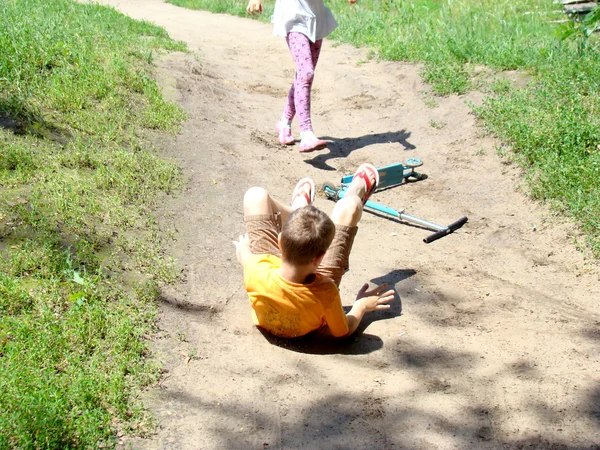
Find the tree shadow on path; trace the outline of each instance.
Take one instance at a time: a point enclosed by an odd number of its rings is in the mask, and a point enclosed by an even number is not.
[[[549,403],[543,402],[527,407],[536,413],[536,424],[555,424],[541,430],[520,435],[506,430],[506,418],[493,400],[471,401],[472,383],[459,383],[464,376],[446,378],[442,373],[452,370],[461,373],[472,369],[471,359],[478,359],[478,353],[444,351],[435,352],[416,346],[409,357],[399,355],[398,370],[404,371],[404,376],[416,381],[411,393],[407,393],[404,401],[396,402],[381,390],[364,389],[338,387],[317,399],[288,397],[290,384],[297,379],[309,384],[311,380],[326,380],[324,374],[313,364],[300,366],[295,373],[271,374],[267,367],[243,375],[237,380],[238,386],[248,386],[256,375],[263,381],[262,396],[249,402],[230,394],[208,399],[185,390],[165,390],[160,392],[161,399],[171,410],[188,411],[201,417],[213,417],[213,426],[206,427],[206,432],[211,435],[220,448],[434,448],[433,439],[446,442],[454,448],[567,450],[598,449],[593,436],[582,436],[575,443],[557,436],[551,429],[565,422]],[[434,404],[421,403],[420,398],[440,399],[440,395],[457,398],[454,408],[438,410]],[[593,398],[572,406],[577,410],[587,410]],[[172,440],[182,439],[180,435],[173,435]]]

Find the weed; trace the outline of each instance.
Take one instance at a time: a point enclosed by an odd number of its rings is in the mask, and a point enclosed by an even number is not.
[[[445,121],[436,121],[432,119],[432,120],[429,121],[429,124],[432,128],[440,130],[444,128],[447,124]]]
[[[188,338],[186,333],[184,332],[177,332],[176,335],[176,337],[179,342],[186,343],[188,342]]]
[[[504,79],[500,78],[493,81],[490,85],[488,89],[491,93],[498,95],[504,94],[508,94],[511,88],[511,83],[508,79]]]
[[[434,108],[440,105],[439,104],[439,103],[435,96],[432,93],[428,91],[420,91],[420,94],[424,101],[425,105],[429,108]]]
[[[596,6],[593,10],[584,16],[583,20],[576,19],[568,22],[567,24],[560,29],[558,33],[561,39],[574,39],[577,43],[579,53],[583,52],[588,44],[588,42],[595,31],[600,28],[600,6]]]

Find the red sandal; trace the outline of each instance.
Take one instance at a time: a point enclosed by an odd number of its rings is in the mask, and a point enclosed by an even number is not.
[[[377,169],[373,165],[368,163],[365,163],[358,167],[353,177],[353,181],[356,176],[364,180],[366,190],[365,195],[362,200],[364,205],[367,201],[370,196],[376,189],[379,183],[379,174]]]
[[[306,199],[307,205],[311,205],[314,200],[316,190],[314,181],[310,177],[306,177],[300,180],[299,180],[294,189],[292,196],[291,205],[293,205],[296,200],[299,196],[303,196]]]

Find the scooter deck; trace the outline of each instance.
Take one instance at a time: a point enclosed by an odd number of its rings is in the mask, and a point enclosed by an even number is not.
[[[463,217],[450,225],[444,226],[413,216],[404,213],[404,210],[397,210],[373,201],[369,199],[365,204],[365,209],[418,225],[425,228],[435,231],[435,233],[422,240],[426,243],[430,243],[459,229],[468,221],[468,217]],[[377,191],[393,187],[402,184],[408,178],[419,180],[424,178],[424,176],[414,171],[414,168],[422,165],[421,160],[414,159],[407,165],[400,163],[387,166],[378,169],[380,179]],[[327,182],[323,187],[327,197],[335,201],[344,197],[347,188],[354,176],[352,175],[342,177],[341,183],[341,187],[337,188]]]
[[[400,163],[379,168],[377,168],[380,178],[377,190],[387,189],[402,184],[406,178],[413,177],[418,178],[422,176],[412,169]],[[341,181],[342,185],[346,186],[350,184],[354,175],[343,176]]]

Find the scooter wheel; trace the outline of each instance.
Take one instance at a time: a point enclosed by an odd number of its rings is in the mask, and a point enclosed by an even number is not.
[[[336,187],[333,183],[325,182],[322,187],[324,195],[330,200],[332,200],[337,202],[339,199],[339,188]]]
[[[409,182],[414,182],[423,180],[427,178],[427,175],[414,172],[414,173],[406,178],[406,181]]]
[[[423,165],[423,163],[420,159],[416,158],[408,158],[404,164],[406,167],[413,168],[419,167]]]

